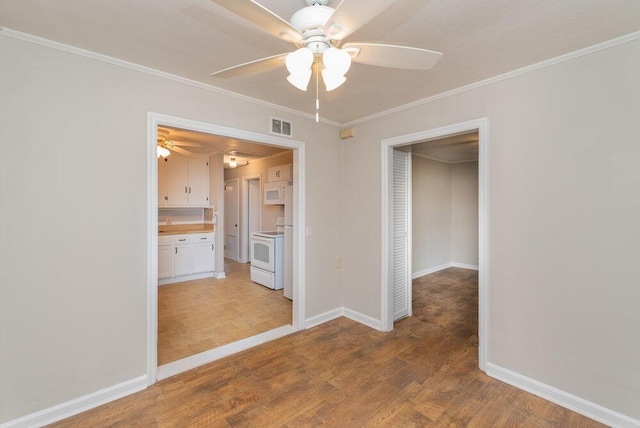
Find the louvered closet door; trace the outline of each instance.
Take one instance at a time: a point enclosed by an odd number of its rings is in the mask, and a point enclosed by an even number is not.
[[[393,149],[393,195],[392,199],[393,207],[393,271],[392,275],[393,289],[393,317],[394,321],[411,315],[411,280],[409,272],[409,204],[410,193],[409,178],[409,153]]]

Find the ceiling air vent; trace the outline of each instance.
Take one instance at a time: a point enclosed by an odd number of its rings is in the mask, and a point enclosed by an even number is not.
[[[270,126],[270,133],[282,136],[288,137],[292,137],[292,123],[279,118],[271,117]]]

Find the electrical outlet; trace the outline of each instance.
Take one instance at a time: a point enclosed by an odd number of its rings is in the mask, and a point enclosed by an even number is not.
[[[312,235],[312,228],[310,227],[306,227],[305,236],[307,237],[311,237]]]
[[[341,269],[342,267],[342,262],[341,258],[337,258],[336,261],[336,269]]]

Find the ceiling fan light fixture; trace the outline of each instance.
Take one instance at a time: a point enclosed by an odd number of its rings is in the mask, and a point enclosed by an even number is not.
[[[290,83],[297,88],[303,91],[306,91],[312,74],[311,68],[307,70],[304,70],[296,73],[292,73],[286,78]]]
[[[161,157],[165,158],[171,154],[171,152],[166,148],[158,145],[157,148],[157,156],[158,158]]]
[[[309,82],[311,77],[311,69],[314,59],[313,53],[307,48],[304,47],[290,53],[286,57],[286,66],[290,74],[290,75],[287,79],[291,84],[301,90],[306,91]]]
[[[231,159],[230,157],[229,166],[231,168],[236,168],[238,164],[237,163],[236,159],[233,156]]]
[[[324,69],[322,72],[322,76],[327,92],[331,91],[342,85],[346,81],[346,77],[342,75],[332,72],[332,70]]]
[[[351,62],[351,55],[347,52],[343,50],[332,47],[325,50],[323,54],[323,63],[326,69],[330,70],[331,72],[342,76],[346,74],[350,68]]]

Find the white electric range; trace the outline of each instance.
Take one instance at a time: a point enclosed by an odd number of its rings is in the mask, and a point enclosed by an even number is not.
[[[250,276],[251,280],[266,287],[276,290],[282,289],[284,285],[284,232],[280,231],[264,231],[253,233],[250,240],[250,257],[251,261]]]

